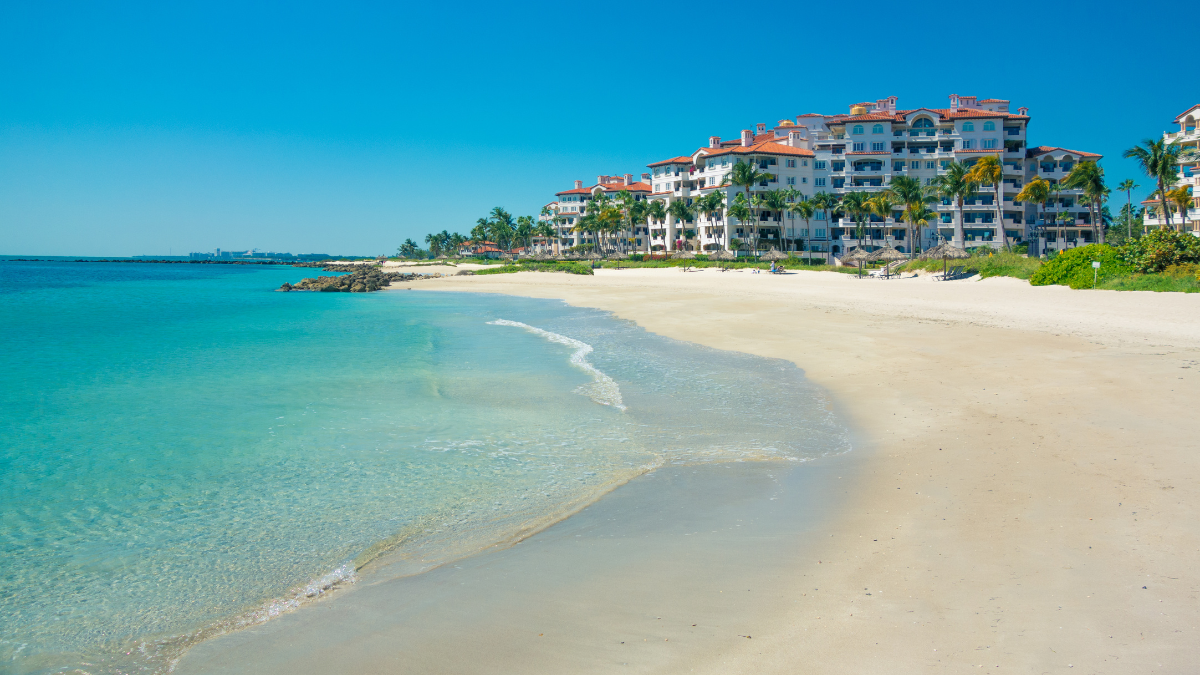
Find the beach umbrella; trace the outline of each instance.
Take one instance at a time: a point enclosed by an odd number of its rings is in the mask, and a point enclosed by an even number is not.
[[[877,250],[871,254],[872,260],[885,261],[885,273],[890,279],[890,267],[886,264],[900,260],[906,260],[907,256],[900,252],[890,245]]]
[[[695,259],[696,253],[692,251],[684,251],[680,252],[678,251],[671,255],[671,259]]]
[[[872,253],[857,247],[844,255],[839,259],[844,263],[850,262],[858,264],[860,278],[861,277],[862,267],[862,263],[872,260]]]
[[[767,261],[773,261],[784,260],[789,257],[787,254],[782,252],[774,248],[760,259]]]
[[[945,277],[948,259],[965,259],[970,257],[970,253],[949,243],[944,242],[937,246],[921,253],[917,259],[928,260],[943,259],[944,265],[943,278]]]
[[[736,260],[736,256],[733,252],[722,249],[717,251],[716,251],[709,255],[709,259],[714,261],[721,262]]]

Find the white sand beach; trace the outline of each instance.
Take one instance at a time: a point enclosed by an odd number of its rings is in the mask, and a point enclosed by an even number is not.
[[[698,672],[928,672],[937,668],[998,667],[1028,672],[1181,672],[1191,670],[1199,640],[1200,507],[1196,453],[1200,448],[1200,295],[1075,291],[1002,278],[953,282],[860,280],[832,273],[805,272],[779,276],[734,271],[599,270],[595,277],[528,273],[443,279],[413,286],[559,298],[576,305],[605,309],[663,335],[716,347],[791,360],[834,395],[845,415],[867,435],[867,466],[846,512],[837,516],[839,535],[795,560],[795,576],[779,590],[795,602],[770,631],[729,649],[707,664],[687,663]],[[809,586],[836,592],[804,595]]]
[[[436,570],[408,586],[377,584],[254,629],[199,645],[176,672],[237,672],[252,660],[257,672],[476,672],[919,673],[987,668],[1042,673],[1192,672],[1197,642],[1200,503],[1197,499],[1197,403],[1200,399],[1200,295],[1074,291],[1005,279],[934,282],[921,278],[881,281],[813,271],[779,275],[669,269],[598,270],[595,276],[535,273],[451,277],[400,285],[414,290],[500,293],[549,298],[610,311],[664,336],[793,362],[833,395],[839,413],[861,434],[851,454],[771,475],[710,468],[693,476],[664,470],[630,483],[583,512],[507,551],[492,552]]]

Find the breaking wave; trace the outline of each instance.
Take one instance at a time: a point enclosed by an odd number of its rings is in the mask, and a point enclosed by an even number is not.
[[[585,357],[594,350],[592,346],[581,341],[556,333],[544,330],[521,322],[500,319],[487,323],[495,325],[519,327],[555,343],[566,345],[575,349],[569,363],[593,376],[593,382],[579,387],[575,391],[590,398],[597,403],[614,407],[621,410],[626,410],[619,387],[613,379],[589,363]]]

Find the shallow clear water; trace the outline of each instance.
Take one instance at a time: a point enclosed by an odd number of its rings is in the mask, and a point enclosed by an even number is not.
[[[212,634],[277,614],[362,573],[377,557],[389,560],[388,570],[414,572],[535,530],[643,471],[663,463],[772,458],[800,460],[847,449],[849,443],[822,396],[792,364],[708,349],[655,336],[609,315],[556,302],[486,295],[408,292],[366,294],[276,293],[272,289],[316,272],[284,267],[0,262],[0,297],[6,321],[0,336],[0,614],[0,672],[152,672],[164,669],[190,644]]]

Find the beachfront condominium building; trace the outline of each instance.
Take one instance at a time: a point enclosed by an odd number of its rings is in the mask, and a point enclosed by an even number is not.
[[[1182,187],[1195,200],[1200,188],[1200,131],[1197,127],[1197,123],[1200,119],[1200,103],[1177,116],[1173,122],[1179,126],[1177,131],[1164,133],[1163,140],[1180,148],[1179,167],[1175,184],[1167,186],[1168,192]],[[1180,229],[1189,230],[1200,237],[1200,204],[1193,204],[1193,208],[1187,211],[1182,211],[1175,205],[1168,203],[1168,207],[1171,211],[1171,226]],[[1141,203],[1146,209],[1143,218],[1143,224],[1148,230],[1167,226],[1160,197],[1154,196]],[[1156,184],[1153,188],[1157,191]]]
[[[1001,246],[1005,240],[1058,249],[1089,242],[1093,236],[1087,205],[1078,190],[1058,189],[1046,212],[1053,216],[1052,232],[1046,227],[1040,206],[1014,200],[1026,182],[1039,175],[1056,187],[1079,161],[1102,159],[1098,154],[1050,146],[1029,147],[1027,140],[1030,117],[1026,108],[1012,109],[1008,100],[951,95],[946,108],[898,109],[896,97],[852,104],[847,114],[804,114],[770,128],[762,123],[727,142],[715,136],[695,152],[650,164],[651,200],[693,202],[713,190],[725,195],[725,211],[696,215],[694,222],[679,222],[673,217],[649,221],[651,247],[668,251],[680,248],[727,249],[757,232],[758,247],[805,251],[811,255],[839,255],[860,244],[858,225],[845,209],[817,210],[807,222],[769,193],[778,190],[808,200],[822,192],[842,198],[859,191],[871,196],[889,188],[893,178],[908,175],[927,187],[954,162],[972,165],[984,156],[995,156],[1004,166],[998,204],[994,187],[987,184],[963,201],[964,246]],[[951,200],[940,200],[932,206],[938,215],[927,226],[916,228],[916,242],[910,242],[899,204],[891,215],[867,214],[861,245],[869,250],[889,244],[904,252],[933,245],[942,238],[952,239],[958,208]],[[722,184],[735,162],[751,162],[771,177],[749,188]],[[728,208],[740,191],[759,198],[756,222],[743,223],[728,217]]]
[[[635,180],[632,174],[617,176],[599,175],[594,185],[585,188],[582,180],[575,180],[573,188],[556,193],[553,201],[545,205],[540,220],[551,224],[557,235],[549,241],[539,240],[538,246],[550,249],[557,247],[557,252],[574,247],[595,244],[594,233],[579,229],[579,220],[587,214],[588,205],[600,194],[613,199],[623,191],[628,192],[637,202],[646,199],[652,190],[648,183],[650,175],[643,172],[640,182]],[[631,240],[638,249],[643,248],[647,239],[647,227],[636,227],[631,231],[616,233],[618,237]]]

